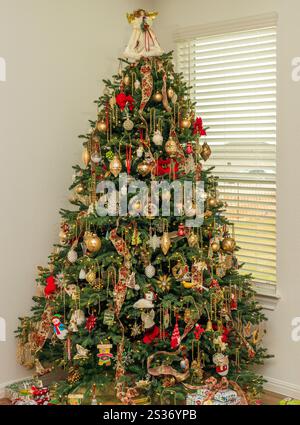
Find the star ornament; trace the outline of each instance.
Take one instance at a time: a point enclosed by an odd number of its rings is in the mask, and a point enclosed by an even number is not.
[[[141,326],[136,323],[134,323],[131,329],[131,336],[135,337],[139,335],[141,332]]]
[[[156,280],[161,291],[164,292],[168,292],[170,290],[171,286],[171,280],[169,276],[167,275],[162,275]]]
[[[149,238],[148,242],[147,242],[151,249],[152,248],[154,251],[160,247],[160,237],[159,237],[155,234]]]

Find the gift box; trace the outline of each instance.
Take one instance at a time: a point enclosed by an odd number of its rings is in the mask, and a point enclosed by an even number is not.
[[[38,387],[42,386],[42,382],[38,379],[28,379],[20,381],[19,381],[5,387],[5,391],[6,397],[10,399],[11,401],[15,400],[19,398],[23,398],[31,395],[31,390],[32,386],[36,386]]]
[[[239,398],[236,392],[236,391],[229,389],[223,389],[225,390],[220,390],[215,394],[214,399],[216,401],[221,402],[226,404],[237,403],[239,400]]]

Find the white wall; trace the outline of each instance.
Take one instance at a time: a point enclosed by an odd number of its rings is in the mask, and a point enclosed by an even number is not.
[[[0,0],[0,56],[6,60],[7,72],[7,82],[0,82],[0,134],[1,234],[0,257],[1,272],[0,289],[0,317],[5,318],[7,327],[7,342],[0,342],[0,384],[29,375],[28,371],[16,365],[14,332],[18,322],[17,317],[28,314],[35,286],[36,266],[46,264],[53,243],[57,242],[59,219],[58,210],[67,204],[68,194],[67,189],[71,183],[72,165],[79,162],[81,157],[81,143],[77,136],[88,129],[88,118],[95,118],[96,110],[93,101],[99,95],[102,78],[110,77],[118,68],[117,58],[125,46],[131,32],[125,16],[126,12],[144,5],[142,0]]]
[[[291,322],[293,317],[300,316],[300,280],[299,275],[300,253],[300,228],[299,224],[300,210],[300,198],[298,185],[300,180],[300,169],[299,165],[300,149],[300,121],[299,117],[300,103],[300,83],[293,82],[291,78],[291,62],[293,57],[300,56],[300,4],[299,0],[188,0],[184,2],[180,0],[155,0],[155,8],[160,11],[159,23],[157,27],[157,32],[160,43],[167,49],[174,49],[172,38],[175,28],[221,21],[276,11],[279,17],[278,65],[279,69],[278,90],[278,202],[277,206],[278,256],[277,260],[278,270],[278,283],[281,299],[274,312],[268,312],[269,321],[267,326],[268,332],[265,343],[276,357],[268,361],[263,369],[264,375],[270,378],[269,388],[281,391],[285,394],[300,397],[300,370],[298,366],[300,357],[300,343],[293,342],[291,338]]]

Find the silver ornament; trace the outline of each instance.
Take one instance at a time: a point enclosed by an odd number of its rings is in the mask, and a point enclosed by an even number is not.
[[[75,263],[78,257],[78,256],[77,252],[73,249],[72,249],[68,252],[67,257],[68,261],[71,263]]]
[[[145,272],[145,274],[147,278],[151,278],[154,277],[156,271],[154,266],[150,263],[147,267],[146,265]]]

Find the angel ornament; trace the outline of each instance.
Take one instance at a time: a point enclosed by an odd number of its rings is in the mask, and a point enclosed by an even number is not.
[[[127,14],[128,22],[132,25],[133,29],[132,35],[126,48],[123,54],[126,58],[131,59],[138,60],[142,57],[148,57],[159,56],[163,54],[163,50],[162,50],[154,33],[152,29],[153,22],[156,17],[158,13],[156,12],[147,12],[143,9],[138,9],[131,14]]]

